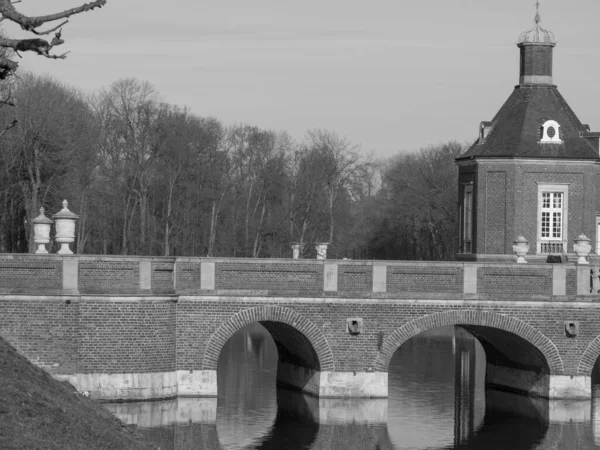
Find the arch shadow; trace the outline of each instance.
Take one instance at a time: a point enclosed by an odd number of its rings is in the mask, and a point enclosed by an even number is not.
[[[485,329],[495,329],[510,333],[516,336],[518,340],[525,341],[533,346],[534,351],[526,353],[519,358],[524,361],[529,358],[544,368],[545,364],[550,375],[560,375],[564,373],[563,363],[557,348],[551,340],[534,328],[521,320],[512,317],[486,311],[470,310],[461,310],[459,311],[441,312],[420,317],[403,325],[386,338],[374,362],[375,370],[387,372],[392,356],[400,346],[413,337],[425,331],[446,326],[461,326],[476,336],[483,343],[487,356],[490,351],[497,358],[502,358],[502,354],[494,349],[498,345],[508,349],[511,342],[506,342],[503,336],[486,333]]]
[[[272,336],[278,349],[280,363],[286,362],[318,371],[334,371],[335,367],[333,355],[330,346],[322,332],[310,321],[305,317],[288,308],[276,306],[266,306],[247,309],[236,313],[220,325],[210,338],[204,353],[202,366],[203,370],[217,370],[218,360],[223,347],[233,334],[248,324],[257,322],[264,326]]]

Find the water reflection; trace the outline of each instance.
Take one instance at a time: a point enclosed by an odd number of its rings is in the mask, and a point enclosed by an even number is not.
[[[272,339],[259,325],[253,325],[233,337],[224,348],[219,363],[219,397],[215,399],[194,399],[184,398],[163,402],[144,402],[106,405],[109,409],[127,423],[137,424],[144,433],[163,448],[176,450],[188,448],[234,450],[245,449],[342,449],[346,450],[455,449],[600,449],[600,393],[596,387],[592,401],[548,401],[485,388],[485,356],[480,344],[465,330],[449,328],[436,330],[413,338],[400,348],[391,361],[389,379],[389,399],[362,400],[319,399],[275,387],[277,351]]]
[[[219,359],[217,381],[218,385],[217,430],[223,448],[232,450],[257,448],[272,431],[278,410],[276,384],[277,351],[274,342],[265,330],[258,324],[251,324],[237,334],[224,346]]]

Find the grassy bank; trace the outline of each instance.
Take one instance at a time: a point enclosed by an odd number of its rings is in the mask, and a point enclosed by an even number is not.
[[[71,385],[54,380],[48,373],[32,364],[5,341],[0,338],[0,446],[3,450],[22,449],[58,449],[62,450],[99,449],[152,449],[156,447],[151,444],[143,442],[133,429],[125,426],[113,416],[99,403],[78,394]]]

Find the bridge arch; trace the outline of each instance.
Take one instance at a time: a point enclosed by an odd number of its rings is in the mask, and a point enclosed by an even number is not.
[[[321,330],[308,319],[289,308],[278,306],[265,306],[252,308],[240,311],[221,324],[219,328],[212,334],[205,350],[202,367],[203,370],[217,370],[218,361],[222,349],[233,334],[248,324],[259,322],[270,332],[274,339],[279,352],[283,351],[291,358],[295,357],[294,353],[304,353],[305,364],[309,359],[313,369],[321,371],[334,371],[335,367],[333,355],[330,345]],[[287,342],[282,342],[285,333],[290,335]]]
[[[584,352],[581,358],[577,368],[577,375],[591,376],[595,364],[597,360],[600,356],[600,336],[597,336],[593,341],[589,343]]]
[[[392,334],[385,339],[375,361],[375,370],[387,372],[392,356],[400,346],[413,337],[425,331],[446,326],[460,325],[464,327],[481,340],[481,335],[477,332],[484,328],[501,330],[512,334],[532,345],[534,349],[544,357],[551,375],[562,375],[564,371],[563,363],[558,350],[552,341],[536,329],[521,320],[508,316],[487,311],[471,310],[454,311],[435,313],[418,318],[409,322],[395,330]]]

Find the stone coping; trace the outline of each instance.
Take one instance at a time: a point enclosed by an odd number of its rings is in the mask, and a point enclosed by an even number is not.
[[[577,265],[575,260],[562,263],[547,263],[535,255],[526,256],[528,264],[516,264],[516,257],[504,254],[506,261],[488,260],[429,261],[395,260],[367,260],[333,259],[320,260],[314,259],[272,258],[207,257],[163,256],[117,255],[60,255],[54,254],[0,253],[0,261],[61,261],[67,259],[89,262],[111,262],[153,261],[167,263],[232,263],[255,264],[275,264],[279,263],[292,264],[313,264],[318,265],[335,264],[342,265],[404,267],[460,267],[467,266],[490,267],[504,267],[509,266],[523,268],[546,268],[556,265],[573,267]],[[592,261],[591,266],[597,261]]]

